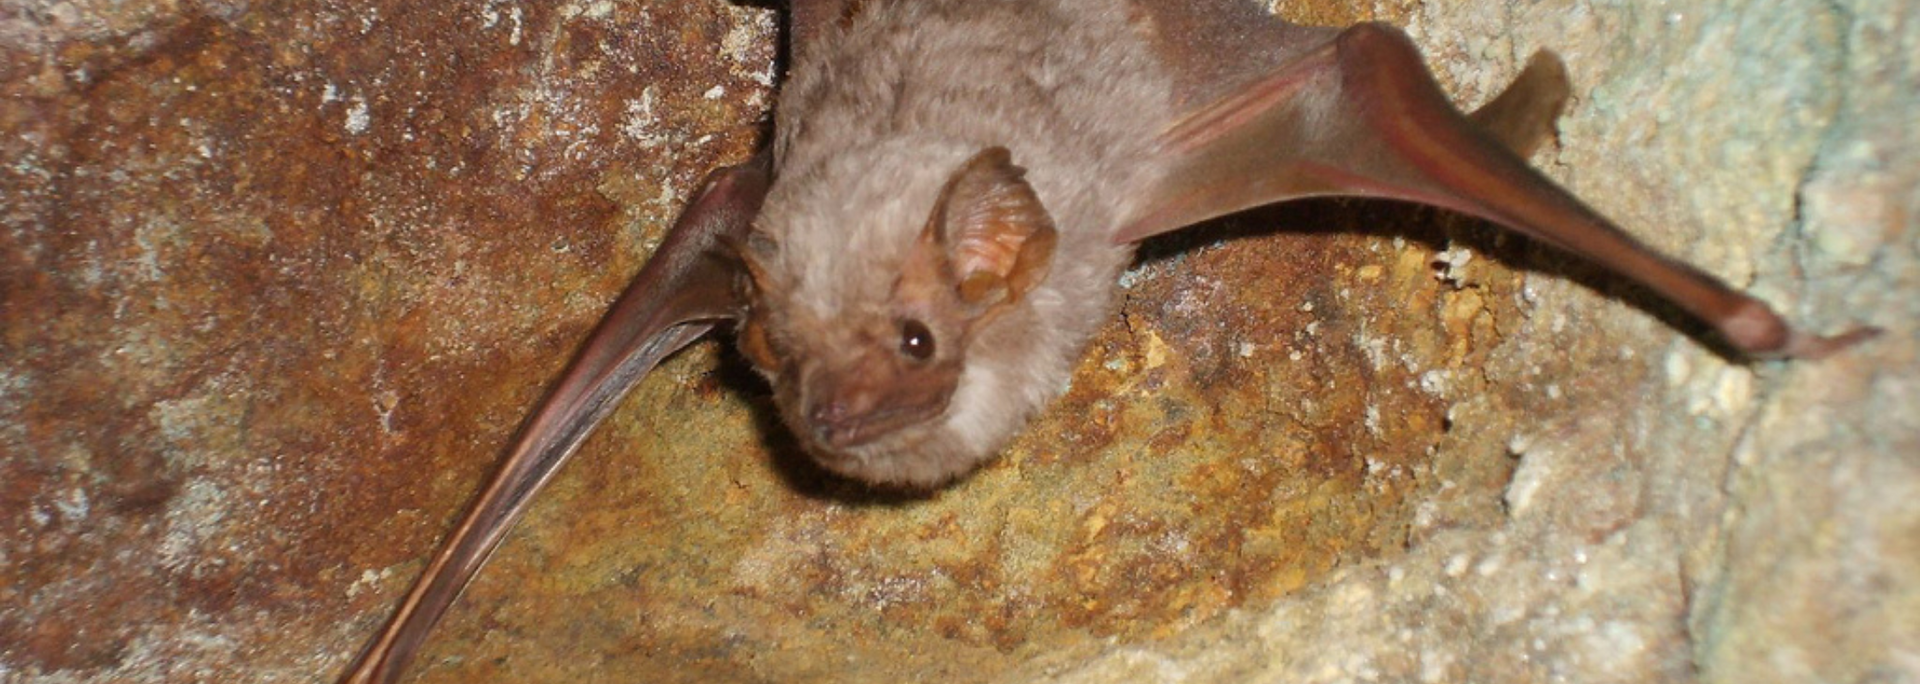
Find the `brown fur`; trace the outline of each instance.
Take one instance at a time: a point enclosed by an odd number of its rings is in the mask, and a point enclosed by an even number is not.
[[[1130,174],[1147,166],[1151,135],[1170,118],[1170,78],[1150,58],[1142,36],[1119,0],[1040,0],[1032,2],[929,1],[867,3],[848,26],[824,26],[793,72],[778,104],[775,146],[780,173],[756,228],[757,260],[770,280],[757,289],[745,335],[747,348],[768,348],[761,366],[777,388],[783,415],[823,466],[875,483],[933,486],[969,471],[992,456],[1062,388],[1090,333],[1110,315],[1113,283],[1133,250],[1111,242]],[[992,317],[928,321],[943,347],[964,366],[951,387],[951,400],[941,414],[859,445],[833,446],[819,440],[803,380],[857,359],[895,353],[897,320],[911,303],[897,297],[899,280],[943,189],[968,159],[991,147],[1004,147],[1058,231],[1050,244],[1035,242],[1027,258],[1045,261],[1034,282],[1008,283],[1028,290]],[[1019,278],[1027,271],[1010,269],[999,277]]]

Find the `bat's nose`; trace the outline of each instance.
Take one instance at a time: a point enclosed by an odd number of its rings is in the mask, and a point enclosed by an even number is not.
[[[843,393],[821,401],[813,406],[808,416],[814,434],[822,443],[838,448],[857,445],[873,433],[865,429],[877,403],[868,393]]]
[[[853,432],[845,420],[846,410],[843,404],[835,403],[827,403],[814,408],[809,417],[811,427],[815,437],[822,443],[837,447],[844,446],[843,442]]]
[[[862,446],[908,426],[927,420],[938,412],[944,404],[931,405],[910,401],[904,397],[888,396],[869,391],[851,391],[825,399],[808,409],[809,429],[820,443],[832,449],[843,449]]]
[[[951,393],[952,384],[927,381],[924,377],[905,375],[886,365],[865,365],[842,371],[821,371],[805,377],[797,418],[807,424],[793,426],[799,431],[812,437],[818,445],[836,451],[868,445],[889,435],[935,418],[946,409]]]
[[[817,424],[832,424],[844,421],[849,412],[844,402],[834,401],[820,403],[814,407],[810,414],[810,419]]]

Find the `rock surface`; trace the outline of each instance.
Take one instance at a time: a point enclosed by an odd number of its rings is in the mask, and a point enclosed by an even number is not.
[[[1694,327],[1615,279],[1438,212],[1379,204],[1313,203],[1264,210],[1151,247],[1065,397],[994,465],[929,499],[881,496],[816,473],[795,453],[742,361],[710,342],[679,356],[639,390],[555,481],[428,644],[411,681],[1569,681],[1920,681],[1920,224],[1920,25],[1893,0],[1709,2],[1682,9],[1649,0],[1344,4],[1281,1],[1281,14],[1322,24],[1377,18],[1405,25],[1462,102],[1487,98],[1539,47],[1564,55],[1577,89],[1558,142],[1534,162],[1651,242],[1757,292],[1814,330],[1871,321],[1888,335],[1822,363],[1732,365],[1685,333]],[[329,681],[386,614],[491,468],[521,417],[640,262],[704,171],[748,152],[772,92],[775,16],[722,2],[408,3],[111,3],[11,1],[0,15],[0,216],[0,681]]]

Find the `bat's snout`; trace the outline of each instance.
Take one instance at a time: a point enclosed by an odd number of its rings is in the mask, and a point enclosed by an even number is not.
[[[872,391],[839,393],[810,406],[806,412],[807,428],[820,443],[835,449],[846,449],[865,445],[893,432],[928,420],[938,415],[945,405],[944,401],[937,404],[898,402]]]
[[[868,445],[886,436],[936,418],[947,408],[952,386],[910,373],[901,373],[882,364],[856,364],[853,368],[817,374],[806,382],[800,409],[794,416],[807,424],[793,427],[806,433],[821,445],[833,450],[843,450]]]

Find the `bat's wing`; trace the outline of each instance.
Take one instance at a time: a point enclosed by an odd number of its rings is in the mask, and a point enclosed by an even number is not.
[[[436,555],[384,628],[369,642],[341,682],[355,684],[394,682],[430,631],[492,553],[529,501],[625,394],[661,360],[736,313],[735,266],[715,253],[719,241],[744,237],[766,193],[769,177],[767,155],[762,154],[749,163],[713,172],[651,258],[589,338],[552,391],[528,419],[499,471]]]
[[[1311,196],[1362,196],[1419,202],[1477,216],[1581,256],[1646,285],[1711,325],[1736,349],[1751,357],[1820,357],[1877,333],[1865,328],[1829,338],[1795,331],[1765,304],[1736,291],[1710,275],[1650,250],[1528,165],[1521,156],[1547,137],[1567,94],[1565,70],[1550,53],[1540,53],[1507,91],[1470,117],[1452,107],[1403,33],[1381,24],[1360,24],[1342,31],[1289,25],[1267,16],[1270,27],[1241,29],[1241,35],[1276,35],[1291,42],[1265,55],[1276,64],[1251,78],[1214,64],[1231,58],[1203,42],[1178,47],[1180,22],[1157,17],[1162,52],[1177,74],[1223,78],[1236,84],[1222,94],[1191,85],[1182,92],[1194,106],[1160,136],[1160,162],[1117,232],[1116,241],[1130,242],[1255,206]],[[1199,21],[1174,11],[1178,20]]]

